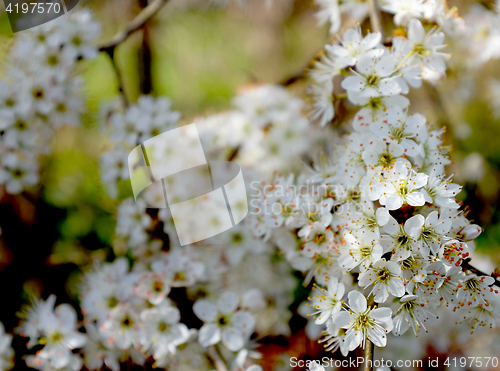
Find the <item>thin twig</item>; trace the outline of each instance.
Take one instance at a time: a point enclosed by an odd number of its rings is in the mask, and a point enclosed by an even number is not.
[[[210,346],[209,348],[208,346],[208,353],[210,357],[213,361],[215,365],[217,371],[228,371],[228,369],[225,363],[221,358],[218,351],[216,350],[214,346]]]
[[[466,258],[468,259],[464,259],[461,265],[463,269],[469,270],[470,271],[479,276],[489,276],[495,279],[494,283],[493,284],[499,287],[500,287],[500,281],[499,281],[492,275],[487,274],[476,268],[470,264],[470,258]]]
[[[374,345],[370,340],[366,339],[364,353],[364,365],[363,370],[366,371],[371,371],[373,370],[374,350]]]
[[[366,371],[373,371],[374,349],[374,344],[367,338],[365,339],[364,350],[364,363],[363,370]],[[367,304],[370,308],[374,306],[374,299],[373,295],[370,295],[367,299]]]
[[[122,98],[124,106],[127,107],[129,104],[129,100],[127,96],[125,91],[124,86],[123,76],[118,67],[115,56],[114,49],[113,52],[109,55],[111,63],[115,72],[117,79],[118,88],[120,95]]]
[[[369,13],[372,30],[376,32],[380,32],[382,36],[382,40],[384,38],[383,31],[381,24],[380,17],[380,12],[375,2],[375,0],[368,0]]]
[[[98,50],[108,52],[115,48],[128,38],[132,34],[144,26],[144,24],[156,14],[169,0],[156,0],[141,11],[127,26],[124,30],[116,34],[112,39],[112,40],[100,46]]]

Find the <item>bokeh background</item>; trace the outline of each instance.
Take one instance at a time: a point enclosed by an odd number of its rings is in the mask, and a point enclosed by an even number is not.
[[[263,0],[249,0],[244,8],[231,1],[227,7],[215,6],[204,0],[172,0],[143,30],[134,34],[117,49],[117,62],[123,74],[125,91],[132,102],[142,93],[169,97],[173,102],[173,108],[182,112],[182,122],[193,122],[200,115],[229,109],[231,100],[241,86],[260,83],[279,83],[292,76],[298,76],[329,40],[327,25],[320,28],[314,15],[316,8],[311,0],[274,0],[273,6],[267,6]],[[98,164],[103,142],[99,121],[101,104],[116,99],[118,83],[108,55],[102,52],[97,59],[80,65],[85,81],[84,90],[88,104],[83,128],[66,128],[57,132],[53,142],[54,152],[45,158],[40,193],[9,196],[0,186],[0,273],[1,293],[0,318],[10,332],[18,323],[17,311],[28,303],[31,296],[42,297],[54,292],[61,302],[68,302],[77,307],[77,284],[82,273],[80,268],[98,257],[110,260],[115,255],[112,246],[115,223],[113,214],[117,204],[107,196],[99,179]],[[464,67],[459,51],[450,62],[446,79],[435,88],[425,85],[419,90],[412,90],[410,98],[415,109],[427,116],[428,120],[447,127],[447,144],[453,148],[450,156],[454,163],[447,172],[454,175],[454,182],[466,185],[459,197],[470,208],[469,218],[486,229],[477,241],[477,252],[491,259],[476,259],[476,265],[488,273],[500,264],[500,119],[492,112],[490,85],[492,78],[500,78],[499,60],[491,60],[475,70]],[[103,25],[101,41],[108,40],[128,23],[146,4],[140,0],[120,0],[90,1],[80,0],[81,6],[88,6]],[[280,358],[284,348],[290,353],[305,352],[314,353],[315,344],[306,340],[302,330],[306,322],[294,316],[291,329],[300,335],[291,339],[271,339],[264,351],[271,357]],[[3,5],[0,3],[0,61],[5,61],[13,37]],[[476,2],[465,1],[449,2],[464,13]],[[25,340],[15,338],[13,347],[22,349]],[[305,86],[299,81],[290,88],[299,91]],[[492,7],[492,3],[484,2],[481,6]]]

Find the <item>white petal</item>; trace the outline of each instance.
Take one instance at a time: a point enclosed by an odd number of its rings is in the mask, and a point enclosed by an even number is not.
[[[239,330],[238,330],[234,328],[227,328],[223,330],[222,331],[222,341],[225,346],[230,350],[234,352],[239,350],[243,347],[244,343],[244,338]]]
[[[226,314],[232,313],[233,312],[237,309],[238,305],[238,297],[235,293],[231,292],[227,292],[223,293],[220,297],[217,302],[217,305],[219,312]]]
[[[207,347],[211,345],[217,344],[221,339],[221,332],[219,328],[219,327],[214,324],[207,324],[203,326],[202,326],[198,333],[198,337],[200,345],[204,346],[202,347]]]
[[[210,302],[209,301],[204,299],[200,299],[195,302],[193,306],[193,310],[197,317],[203,321],[206,322],[212,322],[216,319],[217,313],[215,306]]]
[[[367,308],[367,301],[364,295],[359,292],[359,291],[354,290],[350,292],[349,292],[348,296],[350,309],[351,308],[354,312],[364,312]]]

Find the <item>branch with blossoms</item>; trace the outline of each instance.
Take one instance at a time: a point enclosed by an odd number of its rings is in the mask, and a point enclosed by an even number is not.
[[[415,3],[415,9],[405,9],[397,0],[384,5],[381,10],[395,14],[395,25],[405,29],[392,38],[390,48],[383,47],[381,32],[369,33],[363,37],[360,26],[345,31],[340,41],[325,46],[325,51],[308,72],[310,79],[308,91],[313,102],[310,117],[325,127],[335,116],[335,102],[338,89],[334,84],[342,76],[341,86],[347,93],[347,101],[360,107],[351,124],[354,131],[334,146],[335,159],[318,161],[306,183],[310,187],[299,195],[294,192],[301,184],[290,178],[279,177],[259,194],[255,215],[256,234],[272,239],[278,229],[297,243],[284,244],[281,236],[276,242],[294,268],[307,271],[306,283],[315,278],[317,295],[312,298],[312,314],[316,315],[315,323],[325,329],[326,350],[341,350],[343,356],[360,346],[370,353],[371,343],[381,347],[386,346],[388,332],[401,335],[411,327],[416,335],[437,319],[434,312],[439,306],[461,312],[472,326],[494,326],[496,319],[491,304],[498,295],[497,280],[471,267],[469,255],[476,248],[473,241],[483,231],[480,227],[469,222],[454,198],[462,188],[444,175],[444,168],[450,162],[442,142],[443,130],[429,132],[425,116],[418,114],[409,115],[410,102],[404,95],[412,88],[420,88],[424,79],[435,83],[444,76],[449,55],[443,52],[445,35],[436,25],[425,28],[419,19],[430,16]],[[348,295],[348,304],[342,304],[348,273],[356,274],[355,282],[363,291],[369,290],[366,297],[353,286]],[[374,1],[368,5],[373,28],[380,30]],[[367,298],[375,301],[379,307],[375,309],[367,305]],[[399,305],[385,304],[391,296]]]

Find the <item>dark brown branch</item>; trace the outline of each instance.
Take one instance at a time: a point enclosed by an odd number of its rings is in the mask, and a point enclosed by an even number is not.
[[[116,75],[117,80],[118,90],[122,99],[124,105],[126,108],[129,104],[129,101],[125,91],[124,85],[123,76],[118,67],[115,56],[114,49],[113,52],[109,54],[110,59],[111,63]]]
[[[132,34],[143,27],[146,23],[149,20],[158,13],[158,11],[170,0],[155,0],[155,1],[143,9],[127,26],[124,30],[116,34],[112,39],[112,40],[100,46],[99,49],[101,51],[107,52],[108,54],[124,41]]]
[[[465,258],[467,259],[464,259],[461,265],[462,268],[466,270],[470,271],[479,276],[489,276],[495,279],[494,283],[493,284],[499,287],[500,287],[500,281],[499,281],[491,274],[492,275],[483,272],[476,268],[470,264],[471,259],[469,258]]]

